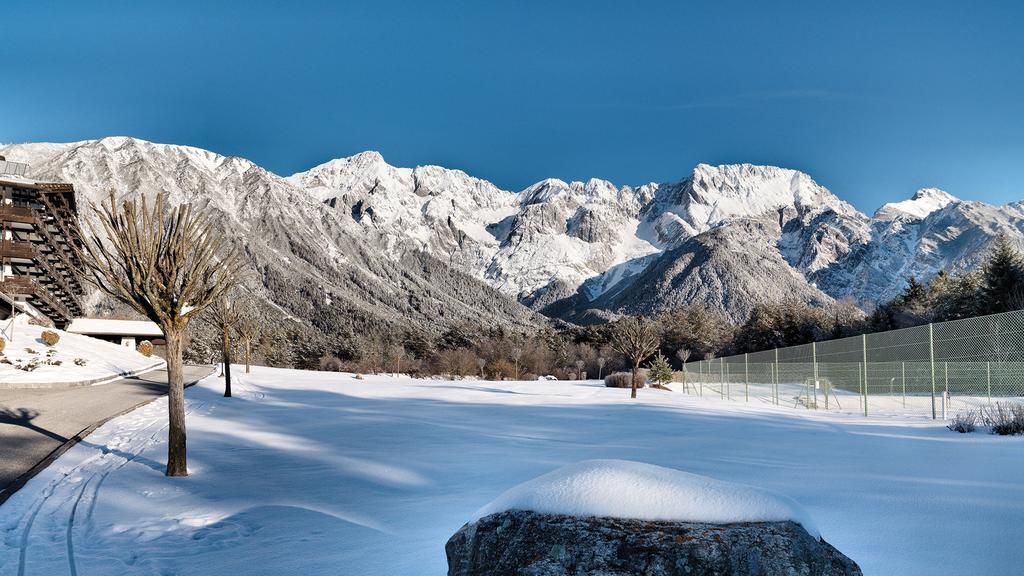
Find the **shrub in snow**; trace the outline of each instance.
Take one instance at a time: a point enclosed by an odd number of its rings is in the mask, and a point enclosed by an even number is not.
[[[51,330],[46,330],[41,333],[41,338],[46,345],[51,347],[56,345],[60,338],[59,334]]]
[[[621,388],[631,388],[631,382],[632,374],[629,372],[615,372],[605,377],[604,381],[606,387]],[[639,369],[637,373],[637,387],[642,389],[647,378],[647,371],[644,369]]]
[[[147,357],[151,357],[154,351],[154,347],[152,343],[147,340],[142,340],[137,346],[137,351],[143,355]]]
[[[74,359],[73,362],[76,366],[86,366],[87,364],[87,360],[79,357]]]
[[[362,374],[355,374],[354,378],[359,380],[363,380],[364,378]]]
[[[17,363],[13,364],[15,368],[22,371],[29,372],[36,370],[40,366],[41,362],[38,357],[34,357],[25,362]]]
[[[969,433],[975,431],[978,418],[976,413],[972,410],[967,412],[956,414],[947,426],[950,430],[961,433]]]
[[[619,388],[628,388],[630,385],[632,374],[625,372],[617,372],[607,375],[604,379],[604,383],[606,387]]]
[[[514,376],[516,368],[514,364],[507,360],[500,358],[491,362],[488,367],[488,371],[493,380],[501,380],[504,378]]]
[[[6,345],[6,340],[2,337],[0,337],[0,353],[2,353]]]
[[[997,402],[989,407],[980,408],[981,419],[984,424],[990,427],[993,434],[1004,435],[1017,435],[1024,434],[1024,405],[1004,402]]]
[[[47,351],[45,360],[42,362],[47,365],[60,366],[62,363],[62,361],[55,358],[56,354],[56,350],[50,349],[52,350]]]
[[[343,363],[340,359],[333,355],[328,354],[322,357],[319,362],[319,369],[322,371],[329,371],[338,372],[343,370]]]

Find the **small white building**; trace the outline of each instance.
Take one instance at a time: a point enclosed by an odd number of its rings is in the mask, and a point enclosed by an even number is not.
[[[163,358],[166,344],[163,332],[157,324],[151,321],[123,320],[100,318],[74,318],[65,331],[72,333],[84,335],[111,342],[134,349],[138,343],[144,340],[149,340],[154,346],[155,353]]]

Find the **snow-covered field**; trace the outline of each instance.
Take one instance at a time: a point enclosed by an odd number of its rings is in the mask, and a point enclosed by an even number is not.
[[[510,488],[569,463],[606,458],[633,460],[744,484],[786,495],[808,513],[823,537],[859,563],[868,575],[1012,574],[1024,564],[1020,539],[1024,522],[1024,439],[956,434],[924,418],[855,416],[694,397],[676,392],[641,390],[639,400],[629,401],[627,390],[607,389],[595,382],[454,382],[292,371],[257,368],[251,375],[239,374],[235,398],[221,398],[221,380],[212,376],[188,391],[190,478],[164,478],[166,402],[162,399],[104,425],[0,507],[0,574],[169,574],[442,575],[446,570],[444,543],[473,514]]]
[[[27,316],[21,315],[13,321],[0,321],[0,334],[7,342],[0,356],[5,358],[11,363],[0,363],[0,386],[7,384],[50,384],[111,378],[126,372],[138,371],[162,365],[163,361],[158,356],[146,357],[133,349],[87,336],[51,329],[61,337],[54,347],[47,347],[40,337],[47,328],[27,323]],[[33,363],[37,365],[33,370],[18,369]]]

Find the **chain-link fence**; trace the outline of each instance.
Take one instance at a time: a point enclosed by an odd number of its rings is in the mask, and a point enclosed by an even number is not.
[[[1024,314],[1024,310],[979,317],[687,363],[677,377],[684,391],[694,394],[738,401],[766,403],[811,409],[877,414],[915,414],[944,418],[1000,400],[1024,401]]]

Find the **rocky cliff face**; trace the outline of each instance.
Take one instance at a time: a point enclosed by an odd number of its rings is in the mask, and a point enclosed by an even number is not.
[[[25,144],[0,147],[9,160],[32,163],[35,176],[74,182],[84,201],[95,200],[111,189],[127,195],[165,190],[173,201],[191,201],[212,212],[237,243],[245,246],[270,299],[297,317],[333,328],[349,312],[369,318],[411,319],[419,325],[437,327],[465,320],[508,322],[523,326],[543,322],[527,308],[579,321],[603,320],[620,313],[648,313],[699,301],[741,322],[756,303],[794,299],[819,305],[845,297],[863,303],[894,297],[911,274],[925,279],[939,270],[976,267],[991,240],[1002,232],[1024,245],[1024,203],[1001,206],[961,201],[939,189],[922,190],[909,200],[885,205],[869,218],[801,172],[769,166],[700,164],[680,182],[619,187],[607,181],[565,182],[549,178],[514,194],[460,171],[434,166],[393,168],[375,151],[338,159],[284,179],[248,161],[189,147],[154,144],[129,138],[107,138],[70,144]]]

